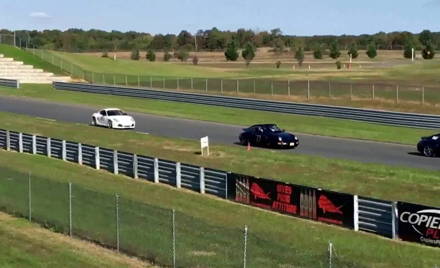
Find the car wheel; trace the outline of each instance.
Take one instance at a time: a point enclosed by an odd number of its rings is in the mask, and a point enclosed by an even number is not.
[[[109,119],[108,124],[108,128],[113,128],[112,120],[111,122]]]
[[[98,125],[97,124],[96,118],[94,117],[92,117],[92,122],[90,123],[94,126]]]
[[[434,157],[434,149],[433,151],[432,147],[428,146],[426,146],[423,148],[423,152],[424,156],[429,157]]]

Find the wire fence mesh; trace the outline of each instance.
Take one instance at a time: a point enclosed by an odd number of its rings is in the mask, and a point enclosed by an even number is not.
[[[82,67],[64,59],[51,51],[32,49],[32,53],[60,68],[60,71],[69,73],[73,78],[96,84],[137,87],[144,87],[167,90],[181,90],[193,92],[222,95],[237,95],[248,97],[264,98],[271,96],[287,99],[291,98],[299,101],[328,100],[343,100],[348,102],[359,101],[417,104],[418,105],[435,105],[440,103],[440,97],[437,93],[439,89],[435,87],[427,87],[422,85],[394,84],[389,84],[381,82],[373,83],[359,81],[323,80],[292,80],[249,78],[232,79],[210,78],[195,78],[181,77],[133,75],[114,73],[102,73],[86,71]]]
[[[330,259],[325,246],[318,255],[313,249],[305,249],[294,243],[286,243],[274,237],[272,233],[254,232],[251,225],[246,232],[242,228],[209,222],[205,219],[194,216],[185,211],[166,209],[131,200],[121,195],[93,191],[78,185],[59,182],[0,167],[0,206],[1,210],[30,220],[58,232],[82,238],[96,243],[149,261],[154,264],[167,267],[296,267],[301,266],[328,267],[331,260],[333,267],[360,267],[335,254]]]

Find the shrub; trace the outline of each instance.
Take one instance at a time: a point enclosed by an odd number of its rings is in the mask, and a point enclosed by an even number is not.
[[[372,59],[376,57],[377,55],[376,45],[374,43],[370,43],[367,48],[367,49],[366,53],[369,58]]]
[[[322,59],[323,57],[323,55],[322,50],[320,46],[318,46],[314,49],[313,54],[314,58],[317,59]]]
[[[339,49],[339,45],[338,45],[337,41],[333,41],[330,46],[330,51],[329,56],[334,59],[335,59],[339,58],[341,54]]]
[[[108,51],[106,50],[105,49],[102,53],[101,57],[106,58],[110,57],[108,55]]]
[[[131,59],[134,60],[139,60],[140,58],[140,56],[139,49],[133,49],[131,53]]]
[[[194,65],[198,65],[199,61],[199,59],[197,55],[194,55],[192,59],[192,64]]]
[[[164,53],[163,59],[166,63],[167,62],[172,58],[172,56],[167,49]]]
[[[338,70],[342,68],[342,64],[339,60],[337,61],[336,62],[336,66]]]
[[[275,65],[276,65],[276,68],[279,69],[282,63],[280,63],[282,62],[278,60]]]
[[[299,66],[302,66],[302,64],[304,60],[304,51],[302,47],[300,47],[296,50],[295,54],[295,58],[298,62]]]
[[[251,44],[253,43],[248,42],[245,46],[244,50],[242,52],[242,56],[245,60],[246,61],[246,65],[249,66],[250,62],[252,61],[255,56],[255,47]]]
[[[183,48],[179,49],[175,54],[175,57],[179,59],[182,62],[186,61],[188,59],[189,55],[189,54],[188,50],[187,50]]]
[[[224,53],[225,57],[227,61],[235,61],[238,59],[239,55],[235,42],[232,39],[227,45],[226,49]]]
[[[150,61],[150,62],[154,62],[156,60],[156,56],[155,52],[152,49],[148,50],[148,51],[146,55],[146,59]]]

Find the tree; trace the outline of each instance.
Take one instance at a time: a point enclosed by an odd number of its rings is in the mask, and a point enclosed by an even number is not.
[[[424,59],[433,59],[435,55],[435,51],[431,43],[426,44],[422,51],[422,55]]]
[[[187,49],[180,49],[175,53],[175,57],[179,59],[182,62],[186,61],[188,59],[189,55],[189,53]]]
[[[181,31],[177,37],[177,46],[179,47],[188,46],[193,47],[194,41],[194,39],[192,35],[188,32],[184,30],[182,31]]]
[[[131,53],[131,59],[134,60],[139,60],[140,58],[140,56],[139,49],[133,49]]]
[[[299,66],[302,66],[302,64],[304,60],[304,51],[302,47],[300,47],[296,50],[295,54],[295,58],[298,62]]]
[[[165,49],[163,59],[166,63],[167,62],[172,58],[172,56],[167,49],[166,51]]]
[[[151,49],[149,49],[146,55],[146,59],[150,61],[150,62],[154,62],[156,60],[156,56],[155,52]]]
[[[282,54],[284,51],[285,46],[284,41],[280,38],[279,37],[277,38],[273,41],[273,51],[277,54]]]
[[[228,42],[227,47],[224,53],[225,57],[227,61],[235,61],[237,60],[239,56],[235,42],[232,40]]]
[[[412,53],[413,45],[412,47],[411,43],[407,42],[404,46],[404,50],[403,54],[404,58],[411,59],[412,57]]]
[[[340,51],[339,46],[336,40],[334,41],[330,44],[330,51],[329,56],[334,59],[335,59],[339,58],[341,54]]]
[[[351,56],[352,59],[354,59],[358,57],[358,52],[356,44],[352,43],[354,44],[351,44],[348,51],[348,55]]]
[[[342,63],[338,60],[339,61],[335,61],[337,62],[335,63],[338,70],[342,68]]]
[[[108,51],[106,50],[105,49],[102,53],[101,57],[106,58],[108,58]]]
[[[369,58],[372,59],[376,57],[377,55],[376,44],[373,42],[372,42],[368,45],[366,53]]]
[[[278,60],[275,65],[276,65],[276,68],[279,69],[282,63],[280,63],[282,62]]]
[[[321,46],[317,45],[314,49],[313,54],[314,58],[317,59],[321,59],[323,58],[323,54],[322,51]]]
[[[246,65],[249,66],[250,62],[252,61],[255,56],[255,48],[252,43],[248,42],[245,46],[245,47],[242,52],[242,56],[245,60],[246,61]]]
[[[199,59],[197,55],[194,55],[192,59],[192,64],[194,65],[198,65],[199,61]]]

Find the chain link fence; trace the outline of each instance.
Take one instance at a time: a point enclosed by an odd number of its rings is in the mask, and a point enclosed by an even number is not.
[[[93,191],[74,184],[57,182],[43,178],[10,170],[6,168],[0,168],[0,209],[16,216],[24,217],[45,227],[64,234],[82,238],[133,256],[137,256],[154,264],[166,267],[296,267],[300,266],[331,267],[352,267],[352,263],[324,248],[320,251],[312,251],[312,249],[304,249],[294,243],[286,243],[267,233],[254,232],[252,227],[242,229],[219,224],[214,224],[185,212],[162,208],[131,200],[121,195]]]
[[[86,71],[78,65],[69,62],[52,52],[44,50],[31,49],[32,53],[60,68],[60,71],[68,73],[74,78],[96,84],[109,85],[152,88],[166,90],[178,90],[210,94],[263,98],[271,97],[301,101],[332,100],[342,100],[349,103],[356,101],[383,102],[395,104],[402,103],[420,105],[435,105],[440,103],[440,96],[436,87],[429,87],[421,85],[415,85],[357,82],[310,80],[279,80],[243,78],[237,79],[205,78],[171,77],[146,76],[142,75],[129,75],[113,73],[102,73]]]

